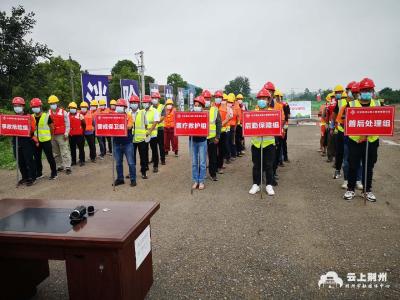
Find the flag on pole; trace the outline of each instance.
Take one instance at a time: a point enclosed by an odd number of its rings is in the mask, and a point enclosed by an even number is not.
[[[89,103],[93,100],[100,100],[104,99],[108,104],[109,100],[108,79],[108,75],[99,75],[85,74],[81,74],[82,92],[82,96],[83,100]]]

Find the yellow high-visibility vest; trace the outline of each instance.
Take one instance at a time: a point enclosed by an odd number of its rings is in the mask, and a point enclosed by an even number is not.
[[[354,100],[350,102],[349,103],[350,107],[362,107],[362,106],[359,100]],[[379,100],[377,100],[371,99],[370,103],[370,107],[380,106],[380,104]],[[361,141],[361,136],[349,136],[349,138],[358,143]],[[379,139],[379,136],[368,136],[368,141],[370,142],[374,142]]]

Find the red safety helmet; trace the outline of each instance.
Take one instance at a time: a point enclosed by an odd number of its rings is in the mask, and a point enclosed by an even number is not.
[[[375,85],[372,79],[366,78],[365,78],[361,80],[359,84],[359,89],[362,90],[368,89],[372,89],[376,86]]]
[[[202,92],[202,96],[206,99],[208,99],[212,98],[212,94],[209,92],[211,91],[205,90]]]
[[[270,90],[275,91],[275,85],[271,82],[268,81],[264,86],[264,87],[266,90]]]
[[[346,89],[351,90],[352,86],[357,83],[355,82],[357,81],[352,81],[349,83],[348,84],[346,87]]]
[[[161,98],[161,97],[158,91],[155,91],[151,93],[151,98],[157,98],[157,99]]]
[[[120,97],[117,101],[116,106],[122,106],[127,107],[127,101],[125,99],[121,98]]]
[[[360,91],[359,87],[359,83],[357,82],[355,82],[352,86],[351,88],[351,92],[354,93],[359,93]]]
[[[223,98],[223,92],[219,90],[220,91],[216,91],[214,95],[215,98]]]
[[[21,97],[14,97],[12,101],[12,104],[15,105],[25,105],[25,100]]]
[[[256,97],[259,99],[259,98],[266,97],[271,97],[271,93],[265,88],[262,88],[258,93]]]
[[[144,95],[143,99],[142,100],[143,103],[150,103],[151,101],[151,97],[148,95]]]
[[[194,102],[198,102],[199,103],[204,107],[205,107],[205,100],[203,96],[199,96],[195,98],[194,101]]]
[[[140,100],[138,96],[136,95],[132,95],[129,100],[130,103],[135,102],[140,102]]]
[[[33,98],[30,102],[30,106],[31,108],[33,107],[37,107],[42,106],[42,103],[41,99],[37,98]]]

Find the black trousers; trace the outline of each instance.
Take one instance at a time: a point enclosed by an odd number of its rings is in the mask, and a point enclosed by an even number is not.
[[[39,142],[39,146],[37,147],[36,148],[35,154],[36,168],[36,177],[38,177],[42,176],[42,171],[43,169],[41,157],[42,157],[42,151],[44,151],[45,155],[50,166],[51,172],[51,176],[56,176],[57,172],[56,163],[53,155],[51,141],[47,141],[45,142]]]
[[[208,139],[207,142],[207,147],[209,163],[209,173],[211,177],[215,177],[217,173],[218,167],[217,156],[217,152],[218,144],[216,144],[214,143],[214,139]]]
[[[336,146],[335,155],[335,169],[339,171],[341,170],[343,162],[344,148],[344,132],[338,131],[338,132],[335,136],[335,148]]]
[[[90,154],[90,158],[91,160],[95,160],[96,158],[96,154],[95,139],[95,135],[93,134],[89,134],[91,135],[85,135],[85,138],[87,143],[89,147]]]
[[[147,143],[144,141],[143,141],[139,143],[133,143],[134,153],[134,157],[135,165],[137,161],[136,158],[136,153],[138,150],[140,159],[140,163],[141,169],[140,167],[141,174],[146,174],[146,172],[148,168],[148,143]]]
[[[158,128],[157,131],[157,139],[159,151],[159,155],[160,155],[161,162],[165,162],[165,157],[164,140],[164,129],[162,128]]]
[[[272,185],[273,179],[273,164],[275,160],[275,145],[269,145],[263,149],[263,171],[266,175],[266,185]],[[253,144],[251,148],[252,155],[253,169],[252,174],[253,172],[253,184],[260,185],[261,181],[261,148],[256,148]]]
[[[244,149],[243,144],[243,135],[242,126],[237,124],[235,134],[235,139],[236,149],[237,153],[241,153]]]
[[[221,132],[219,142],[217,146],[217,166],[220,170],[223,166],[225,156],[226,157],[228,149],[227,148],[227,136],[226,132]]]
[[[289,129],[284,129],[285,135],[283,139],[282,146],[284,160],[287,161],[288,159],[287,141],[288,130]]]
[[[99,145],[100,151],[100,156],[104,157],[106,154],[106,148],[105,141],[105,137],[99,136],[97,136],[97,140]]]
[[[83,135],[78,135],[74,136],[70,136],[69,139],[70,148],[71,156],[71,162],[72,164],[76,164],[76,149],[78,146],[79,152],[79,161],[81,162],[85,162],[85,152],[84,150],[85,140]]]
[[[274,164],[273,170],[275,175],[279,163],[281,162],[281,154],[282,148],[283,138],[279,136],[276,136],[275,139],[276,146],[276,150]]]
[[[108,145],[109,153],[112,153],[112,141],[111,137],[106,137],[106,140]]]
[[[327,132],[328,137],[327,146],[327,153],[328,159],[333,159],[335,156],[335,135],[337,134],[330,134],[329,129],[328,130],[328,134]]]
[[[349,138],[349,162],[348,185],[348,190],[354,191],[357,175],[357,171],[361,160],[362,164],[362,183],[365,184],[365,162],[366,146],[366,142],[357,143]],[[367,192],[370,192],[372,187],[373,169],[378,157],[378,148],[379,144],[379,140],[368,144],[368,150],[367,173],[366,188],[365,186]]]
[[[31,140],[23,139],[19,138],[18,144],[18,163],[19,169],[21,173],[22,179],[27,180],[35,180],[36,176],[35,151],[35,146],[34,142],[30,139]],[[14,158],[16,155],[16,146],[14,142],[13,147]]]
[[[158,139],[156,138],[151,138],[150,142],[149,142],[152,153],[152,156],[153,168],[158,168],[159,162],[158,145]],[[148,156],[148,146],[147,148],[147,158]]]

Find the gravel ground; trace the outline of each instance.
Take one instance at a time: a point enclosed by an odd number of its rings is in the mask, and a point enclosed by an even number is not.
[[[181,154],[179,158],[167,157],[167,166],[161,166],[158,174],[151,173],[148,180],[138,179],[138,186],[134,188],[124,185],[113,192],[111,185],[111,159],[73,169],[73,176],[62,175],[55,181],[43,180],[32,187],[15,189],[13,172],[0,171],[0,197],[36,197],[50,199],[86,199],[137,201],[148,200],[161,202],[161,208],[152,219],[152,236],[154,275],[154,282],[147,299],[194,299],[339,298],[400,299],[400,183],[400,147],[387,145],[380,146],[378,163],[375,168],[374,190],[379,202],[365,204],[360,196],[348,203],[342,199],[341,180],[332,180],[333,168],[316,151],[319,144],[319,129],[315,126],[290,126],[289,131],[289,156],[292,161],[279,170],[280,181],[274,197],[247,194],[251,184],[251,159],[249,152],[228,166],[217,182],[206,181],[206,189],[190,195],[191,171],[187,148],[187,139],[180,139]],[[345,282],[349,273],[387,272],[387,283],[390,287],[366,289],[318,288],[318,279],[328,271],[336,271]],[[51,276],[40,285],[35,299],[68,299],[67,285],[64,262],[50,261]]]

